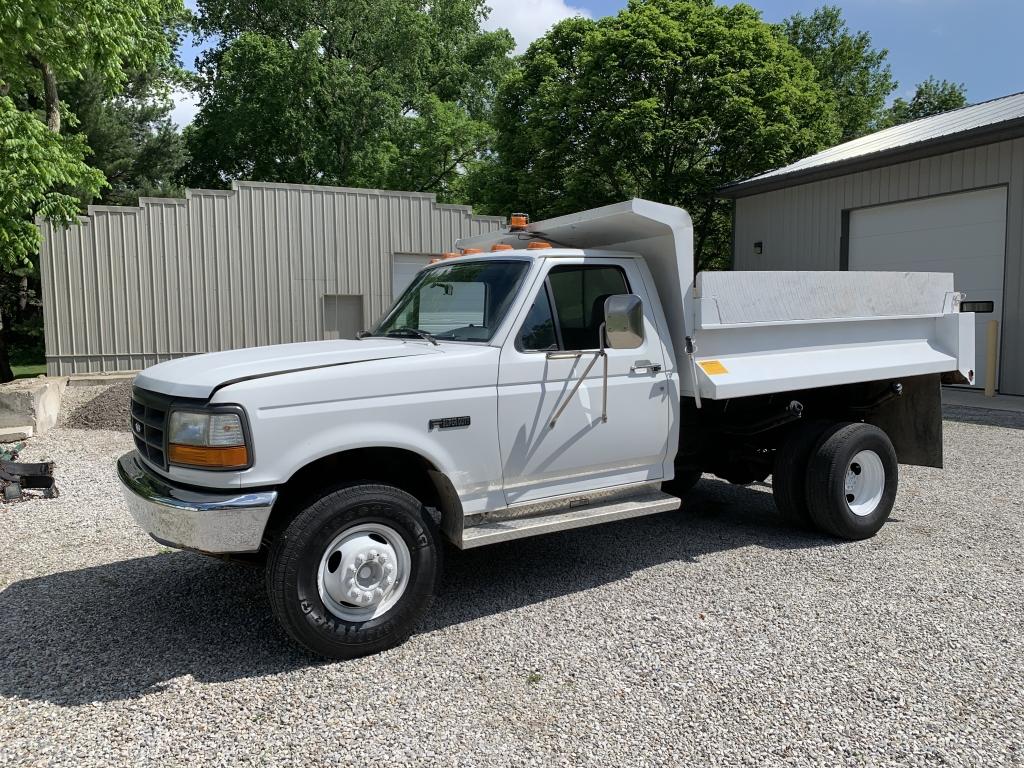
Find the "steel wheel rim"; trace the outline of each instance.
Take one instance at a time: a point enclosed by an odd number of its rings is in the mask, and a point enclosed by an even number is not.
[[[884,465],[878,454],[870,450],[863,450],[854,455],[847,467],[844,485],[844,492],[849,509],[855,515],[862,517],[870,515],[878,506],[884,494],[886,478]]]
[[[385,614],[400,600],[408,585],[411,568],[411,556],[409,548],[399,533],[389,526],[376,523],[363,523],[351,526],[336,536],[324,551],[319,563],[317,581],[320,596],[328,610],[340,619],[351,622],[365,622]]]

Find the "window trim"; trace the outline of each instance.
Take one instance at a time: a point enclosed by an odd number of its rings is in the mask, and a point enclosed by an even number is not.
[[[552,264],[544,275],[542,285],[526,308],[526,314],[515,330],[515,349],[522,354],[548,354],[552,352],[577,352],[584,353],[597,351],[598,347],[583,349],[565,349],[561,329],[561,324],[549,277],[556,268],[616,268],[621,274],[628,294],[632,292],[631,284],[626,266],[620,263],[612,262],[607,264],[588,263],[564,264]],[[540,289],[546,292],[554,323],[555,336],[558,349],[554,350],[534,350],[524,349],[521,342],[523,329],[530,312],[540,294]]]

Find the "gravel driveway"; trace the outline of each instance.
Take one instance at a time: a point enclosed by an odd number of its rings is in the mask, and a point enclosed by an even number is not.
[[[1013,414],[980,414],[964,409],[948,414],[945,471],[906,467],[893,520],[871,541],[842,544],[780,527],[766,487],[742,488],[707,479],[681,512],[463,552],[450,551],[442,594],[418,633],[401,648],[358,661],[324,664],[295,651],[272,621],[258,571],[160,547],[134,527],[119,496],[113,461],[131,445],[122,423],[123,394],[97,389],[69,389],[65,425],[32,442],[26,457],[55,459],[61,498],[0,507],[0,765],[543,765],[1024,765],[1024,422]]]

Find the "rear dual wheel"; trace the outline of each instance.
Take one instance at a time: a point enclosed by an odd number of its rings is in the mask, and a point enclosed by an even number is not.
[[[898,464],[895,451],[887,435],[877,427],[862,423],[845,423],[828,426],[822,423],[811,422],[797,429],[777,453],[773,490],[781,515],[789,522],[803,525],[812,524],[821,531],[846,540],[859,540],[873,537],[888,518],[894,504],[898,486]]]

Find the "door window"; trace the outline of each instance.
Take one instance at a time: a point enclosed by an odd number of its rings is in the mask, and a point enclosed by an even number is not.
[[[519,341],[519,348],[523,350],[538,351],[550,351],[559,349],[555,328],[554,318],[548,293],[548,287],[546,283],[542,288],[529,312],[520,332]]]
[[[566,265],[555,267],[550,271],[545,285],[540,292],[524,323],[519,338],[519,347],[525,351],[572,350],[598,349],[600,345],[599,330],[604,320],[604,302],[610,296],[630,292],[626,277],[621,267],[610,265]]]

